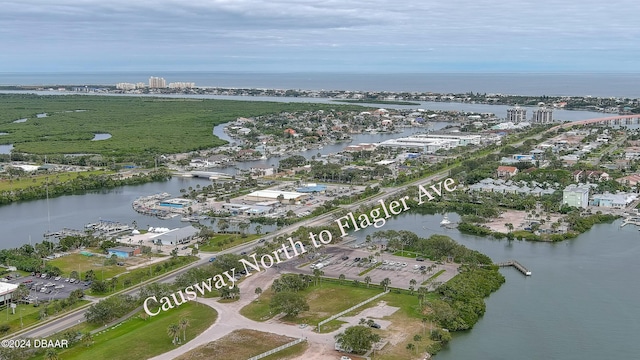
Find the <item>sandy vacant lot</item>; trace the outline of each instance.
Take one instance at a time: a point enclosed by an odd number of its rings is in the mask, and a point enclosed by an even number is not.
[[[514,210],[510,210],[503,213],[497,218],[485,224],[493,231],[504,233],[508,233],[509,229],[504,225],[509,223],[513,224],[514,230],[523,230],[524,225],[528,225],[528,221],[524,221],[527,219],[527,212]],[[552,215],[549,220],[544,219],[546,223],[552,223],[557,221],[561,217],[558,215]]]

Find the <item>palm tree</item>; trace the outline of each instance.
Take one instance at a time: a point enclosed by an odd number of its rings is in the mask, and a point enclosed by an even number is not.
[[[416,350],[415,349],[415,345],[413,343],[409,343],[408,345],[407,343],[406,349],[410,351]]]
[[[257,235],[260,235],[262,231],[262,225],[259,224],[255,226],[255,231]]]
[[[368,288],[371,281],[372,280],[370,276],[366,276],[364,279],[364,281],[367,287]]]
[[[113,290],[114,292],[116,287],[117,286],[118,280],[116,277],[112,277],[114,278],[111,278],[110,283],[111,286]]]
[[[241,222],[238,226],[239,229],[243,238],[246,237],[246,229],[248,229],[250,225],[250,223],[246,222]]]
[[[170,337],[172,340],[172,344],[176,344],[180,332],[180,328],[178,324],[170,324],[167,329],[167,333]]]
[[[324,272],[322,270],[318,269],[314,269],[313,273],[316,280],[316,287],[318,284],[319,279],[320,281],[320,277],[324,275]]]
[[[428,321],[429,320],[425,317],[423,317],[421,321],[423,325],[423,331],[426,336],[426,325]]]
[[[255,293],[258,298],[262,293],[263,292],[261,288],[262,287],[258,287],[255,289]]]
[[[392,281],[388,278],[386,278],[381,281],[380,285],[383,287],[384,291],[387,291],[389,286],[391,282]]]
[[[190,324],[189,319],[187,318],[181,318],[179,322],[179,327],[183,332],[183,342],[186,342],[186,329]]]
[[[218,228],[221,233],[225,232],[229,227],[229,221],[225,219],[219,219],[218,222]]]

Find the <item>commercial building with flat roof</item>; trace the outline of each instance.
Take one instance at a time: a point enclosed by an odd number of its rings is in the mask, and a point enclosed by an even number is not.
[[[12,300],[12,293],[18,288],[17,284],[6,283],[4,282],[0,282],[0,304],[5,304],[9,301]]]
[[[110,257],[114,255],[119,258],[125,258],[132,257],[136,255],[139,255],[141,252],[140,248],[136,248],[121,246],[107,249],[108,253],[109,258]]]
[[[199,231],[198,229],[190,225],[182,228],[178,228],[170,230],[164,233],[156,235],[150,238],[153,243],[163,245],[175,245],[187,243],[197,235]]]
[[[245,196],[247,200],[259,202],[264,201],[274,200],[278,200],[282,199],[282,202],[287,202],[292,200],[297,201],[304,199],[308,195],[298,192],[293,192],[274,190],[259,190],[251,193]]]

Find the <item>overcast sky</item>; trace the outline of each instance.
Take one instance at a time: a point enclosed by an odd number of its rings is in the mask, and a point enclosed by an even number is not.
[[[636,0],[437,0],[170,0],[0,0],[0,72],[111,71],[190,71],[319,72],[413,73],[418,72],[640,72],[640,2]]]

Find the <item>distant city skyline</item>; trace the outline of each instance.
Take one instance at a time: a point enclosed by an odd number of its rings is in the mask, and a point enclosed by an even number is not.
[[[85,0],[80,4],[75,0],[0,0],[0,72],[199,71],[399,73],[464,72],[640,72],[638,65],[640,29],[636,19],[640,6],[636,1],[622,0],[612,2],[555,0],[473,1],[468,0],[391,2],[383,0],[262,0],[195,0],[188,2],[176,0]]]

